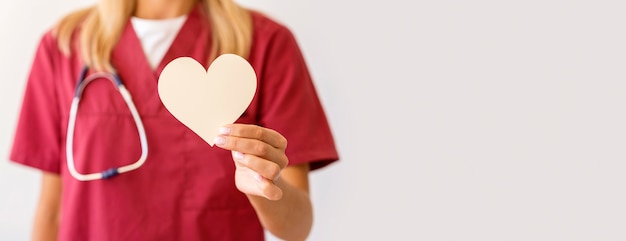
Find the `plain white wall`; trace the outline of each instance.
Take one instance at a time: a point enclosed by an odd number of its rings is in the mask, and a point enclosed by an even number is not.
[[[39,180],[39,172],[7,162],[18,111],[27,74],[38,42],[43,32],[52,25],[54,21],[70,9],[87,4],[90,2],[77,0],[51,1],[42,0],[32,1],[17,1],[1,0],[0,5],[0,77],[0,138],[0,241],[17,241],[28,240],[35,204],[38,196]]]
[[[312,174],[312,192],[315,209],[315,221],[310,240],[460,240],[626,240],[626,95],[626,2],[609,0],[462,1],[458,0],[424,1],[314,1],[240,0],[244,4],[264,11],[292,28],[305,54],[334,131],[342,161]],[[63,13],[91,1],[34,0],[30,1],[1,1],[0,6],[0,59],[1,83],[0,156],[7,157],[26,74],[38,36]],[[27,240],[39,181],[35,171],[2,161],[0,167],[0,240]]]

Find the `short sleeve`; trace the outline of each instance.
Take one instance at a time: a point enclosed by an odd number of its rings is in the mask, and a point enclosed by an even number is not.
[[[24,93],[11,151],[10,156],[11,161],[42,170],[47,172],[56,173],[60,173],[60,140],[61,138],[59,125],[60,117],[58,111],[58,103],[54,83],[55,57],[58,52],[58,48],[54,39],[50,33],[46,33],[39,43],[34,59],[31,66]]]
[[[261,77],[261,107],[260,124],[264,126],[275,130],[285,136],[288,141],[286,152],[291,165],[297,164],[310,163],[311,170],[318,169],[338,160],[338,155],[329,124],[302,54],[294,37],[288,29],[281,26],[274,34],[268,44],[265,68]]]

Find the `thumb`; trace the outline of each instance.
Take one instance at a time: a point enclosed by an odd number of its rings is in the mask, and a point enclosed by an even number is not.
[[[271,181],[268,179],[263,177],[259,174],[255,172],[255,178],[257,182],[257,186],[258,186],[262,194],[262,196],[270,200],[276,201],[281,199],[283,194],[282,190]]]

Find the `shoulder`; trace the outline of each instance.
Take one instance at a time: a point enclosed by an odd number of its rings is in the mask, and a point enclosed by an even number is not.
[[[39,44],[50,48],[55,47],[51,49],[57,49],[58,51],[58,38],[54,27],[52,27],[43,32],[40,37],[40,41]]]
[[[41,33],[37,48],[37,55],[45,55],[49,58],[57,58],[63,56],[62,52],[59,47],[58,38],[53,27]]]
[[[267,60],[267,58],[272,58],[274,62],[278,59],[284,59],[288,62],[292,62],[302,57],[300,53],[300,47],[296,38],[291,29],[284,24],[261,12],[256,11],[252,11],[253,29],[251,55],[259,57],[264,56],[261,60]]]
[[[284,24],[274,19],[266,14],[259,11],[251,11],[252,18],[253,24],[254,37],[256,41],[262,40],[266,40],[274,38],[287,38],[292,39],[293,35],[290,29]]]

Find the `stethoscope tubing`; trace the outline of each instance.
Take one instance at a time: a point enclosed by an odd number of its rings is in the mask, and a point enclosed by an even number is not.
[[[88,181],[111,178],[120,174],[135,170],[142,166],[146,161],[148,154],[148,146],[146,133],[143,123],[131,96],[130,92],[126,89],[118,75],[105,72],[100,72],[92,74],[86,77],[89,68],[86,65],[81,72],[80,76],[70,108],[66,141],[66,154],[67,164],[70,174],[76,179],[80,181]],[[78,109],[83,92],[87,85],[93,81],[102,78],[110,80],[114,85],[123,98],[130,111],[137,128],[141,146],[141,154],[138,160],[131,164],[119,167],[113,167],[101,172],[84,174],[77,171],[74,158],[73,152],[74,134]]]

